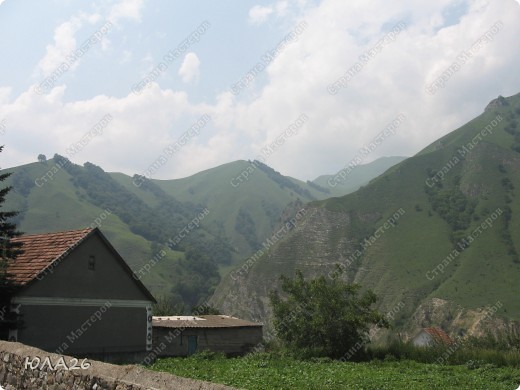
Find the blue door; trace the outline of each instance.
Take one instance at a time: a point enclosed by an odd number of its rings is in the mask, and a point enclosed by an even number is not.
[[[195,353],[197,349],[197,336],[188,336],[188,355],[191,355]]]

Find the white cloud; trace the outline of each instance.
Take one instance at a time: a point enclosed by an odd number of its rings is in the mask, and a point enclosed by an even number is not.
[[[278,1],[275,6],[277,16],[281,17],[285,15],[287,13],[288,7],[289,6],[288,1],[282,0],[284,1]]]
[[[302,114],[309,116],[308,122],[267,159],[267,163],[284,174],[306,179],[341,169],[400,112],[408,117],[395,135],[388,138],[367,158],[367,162],[383,155],[412,155],[433,141],[481,113],[486,103],[500,94],[507,96],[520,92],[520,78],[516,65],[520,62],[520,52],[515,49],[520,31],[520,8],[511,0],[490,1],[482,0],[468,3],[468,8],[459,19],[445,15],[447,7],[462,3],[458,0],[443,0],[418,4],[411,0],[404,0],[398,4],[377,0],[353,4],[337,0],[324,0],[314,7],[303,2],[301,14],[294,16],[295,0],[288,7],[278,3],[254,15],[251,20],[264,21],[273,16],[287,18],[280,23],[286,25],[298,17],[308,23],[308,28],[272,61],[255,83],[251,93],[234,96],[230,92],[201,90],[207,98],[205,103],[191,103],[186,93],[165,88],[153,83],[140,94],[117,97],[101,95],[86,100],[68,101],[64,98],[65,87],[55,88],[47,95],[38,96],[28,92],[13,97],[14,88],[0,88],[0,120],[7,117],[4,164],[14,165],[35,160],[38,154],[65,153],[67,146],[76,141],[107,112],[115,118],[101,137],[96,138],[72,160],[79,163],[89,160],[108,170],[122,171],[130,174],[143,172],[199,115],[211,114],[212,122],[161,168],[154,177],[161,178],[181,177],[233,160],[255,158],[262,146],[274,141],[283,130]],[[447,81],[445,87],[432,96],[424,89],[498,20],[505,26]],[[359,56],[374,45],[399,21],[406,21],[406,30],[377,54],[334,96],[326,88],[359,61]],[[195,82],[199,76],[200,61],[195,53],[187,53],[178,72],[184,83]],[[53,46],[61,54],[74,45],[74,24],[60,29]],[[156,65],[151,53],[142,62]],[[135,48],[136,61],[144,55]],[[138,15],[119,10],[119,15]],[[220,77],[216,70],[213,77]]]
[[[121,0],[111,7],[108,19],[113,23],[117,24],[118,21],[126,19],[135,21],[140,23],[141,19],[144,5],[144,0]]]
[[[39,62],[38,67],[45,77],[48,76],[57,69],[76,48],[76,40],[75,35],[82,25],[82,20],[77,17],[72,17],[71,19],[59,25],[54,32],[54,43],[46,46],[46,54]],[[78,61],[72,65],[72,69],[78,66]]]
[[[92,24],[96,24],[101,21],[102,17],[99,13],[88,13],[80,11],[74,16],[57,26],[54,32],[53,43],[46,46],[46,52],[44,56],[38,63],[36,75],[36,78],[47,77],[60,68],[65,63],[67,71],[76,69],[82,61],[73,55],[77,47],[76,35],[85,22]],[[107,11],[108,15],[107,20],[112,23],[116,24],[121,20],[129,20],[140,21],[144,4],[144,0],[121,0],[117,2]],[[100,46],[103,51],[109,50],[111,46],[111,41],[105,34],[101,38]]]
[[[258,5],[253,6],[249,11],[249,22],[253,24],[258,25],[263,23],[268,19],[269,15],[273,13],[273,8],[271,7],[262,6]]]
[[[187,53],[182,63],[178,72],[182,79],[184,83],[188,83],[193,82],[198,80],[200,72],[200,61],[198,57],[195,53],[191,52]]]
[[[65,62],[68,66],[68,70],[73,70],[77,68],[80,62],[73,54],[77,47],[76,35],[86,22],[90,24],[97,24],[101,19],[101,15],[97,13],[90,14],[83,12],[79,12],[76,16],[72,16],[69,20],[58,25],[54,30],[53,43],[46,46],[46,52],[44,57],[39,61],[37,69],[45,78],[50,75],[55,71]],[[102,36],[101,44],[102,50],[107,50],[110,43],[106,36]],[[74,60],[70,60],[67,58],[74,58]],[[37,77],[41,76],[38,73]]]
[[[327,0],[301,17],[310,25],[298,41],[292,44],[267,68],[268,82],[258,93],[254,100],[237,107],[236,126],[254,138],[259,146],[272,139],[303,112],[310,117],[308,125],[283,145],[280,152],[273,153],[268,162],[283,173],[305,179],[341,169],[356,153],[402,111],[408,117],[394,136],[387,139],[365,162],[386,155],[413,155],[428,144],[481,113],[486,103],[499,94],[507,95],[517,93],[520,86],[520,76],[514,71],[520,59],[520,52],[510,50],[520,32],[519,11],[511,2],[484,2],[468,11],[455,25],[445,28],[436,23],[446,6],[454,2],[446,0],[417,6],[411,0],[397,6],[380,1],[359,4],[355,7],[342,1]],[[506,27],[495,36],[493,41],[485,45],[433,96],[425,93],[425,86],[442,73],[463,50],[467,50],[500,19]],[[405,20],[407,29],[378,54],[335,95],[331,95],[326,91],[327,86],[345,74],[358,60],[359,56],[375,44],[400,20]]]
[[[139,22],[141,21],[141,15],[144,5],[144,0],[121,0],[113,6],[110,11],[108,19],[111,23],[116,23],[120,20],[124,19],[133,20]]]
[[[64,98],[65,86],[55,87],[49,94],[41,96],[33,93],[29,90],[11,101],[0,106],[0,118],[8,118],[8,124],[5,136],[10,156],[17,156],[14,160],[18,163],[29,156],[29,161],[34,161],[36,156],[41,153],[51,156],[55,153],[70,157],[76,164],[88,161],[101,165],[103,169],[137,173],[144,171],[162,152],[165,147],[179,138],[188,126],[207,111],[206,107],[193,106],[189,104],[185,93],[168,90],[161,90],[155,83],[138,96],[131,94],[125,97],[117,98],[102,95],[89,99],[67,103]],[[109,113],[114,118],[101,135],[94,137],[82,151],[72,156],[67,156],[67,148],[73,143],[77,142],[102,118]],[[158,178],[173,174],[182,175],[177,166],[178,160],[177,156],[156,174]],[[175,122],[179,126],[172,126]]]

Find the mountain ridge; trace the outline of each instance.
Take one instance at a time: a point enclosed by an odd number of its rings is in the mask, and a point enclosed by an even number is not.
[[[285,209],[293,204],[324,198],[329,195],[316,186],[282,175],[266,165],[257,162],[237,161],[203,171],[187,178],[171,180],[153,180],[139,178],[139,185],[135,185],[136,176],[131,177],[122,173],[109,173],[88,162],[81,167],[58,155],[53,158],[4,170],[13,174],[6,183],[15,189],[7,198],[6,207],[21,212],[15,220],[23,232],[36,233],[82,228],[93,224],[100,227],[136,273],[156,295],[173,297],[193,305],[197,299],[189,297],[207,297],[220,277],[239,261],[253,254],[283,221]],[[197,226],[180,242],[175,238],[180,230],[193,225],[194,218]],[[237,186],[232,186],[232,180],[244,173],[249,172],[249,177]],[[189,280],[189,286],[183,286],[184,292],[174,291],[182,283],[182,278]],[[198,268],[188,262],[187,257],[206,266]]]
[[[373,289],[380,297],[379,307],[386,311],[403,305],[393,323],[399,330],[410,332],[420,326],[443,325],[454,334],[468,330],[459,328],[449,318],[454,312],[446,310],[434,323],[417,314],[435,299],[447,301],[453,307],[464,308],[459,313],[491,307],[500,302],[502,307],[493,315],[506,321],[520,321],[520,303],[517,298],[520,293],[517,281],[520,276],[518,253],[520,246],[520,205],[514,191],[520,184],[520,132],[517,127],[520,116],[520,94],[505,99],[506,103],[488,110],[476,118],[433,143],[414,156],[391,168],[354,193],[307,204],[307,213],[295,229],[251,265],[247,273],[237,280],[223,279],[212,298],[212,304],[236,315],[270,323],[270,310],[267,297],[270,289],[279,288],[279,274],[290,276],[299,268],[307,277],[329,274],[337,264],[344,264],[345,279]],[[404,213],[391,229],[385,229],[387,222],[400,209]],[[485,229],[480,225],[492,218],[492,227]],[[371,245],[362,245],[370,237],[377,237]],[[460,253],[450,259],[454,249],[459,249]],[[462,250],[457,244],[470,243]],[[431,281],[432,270],[439,270]],[[467,328],[476,329],[473,323]]]

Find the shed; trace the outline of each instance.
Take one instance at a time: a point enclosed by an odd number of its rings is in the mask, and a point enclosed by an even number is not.
[[[236,356],[245,354],[262,341],[263,337],[263,325],[226,315],[203,315],[199,316],[163,316],[153,317],[154,349],[158,357],[173,356],[187,356],[199,351],[208,350],[214,352],[222,352],[229,356]]]
[[[440,345],[447,346],[453,344],[453,341],[442,329],[433,327],[430,327],[421,329],[417,335],[412,339],[412,344],[416,346],[433,346]]]
[[[141,361],[148,351],[152,350],[152,304],[156,301],[147,289],[135,276],[130,268],[98,228],[22,236],[11,240],[23,242],[23,253],[7,267],[11,279],[18,288],[11,302],[11,310],[18,312],[22,322],[21,327],[9,331],[9,340],[16,341],[55,353],[113,361]]]

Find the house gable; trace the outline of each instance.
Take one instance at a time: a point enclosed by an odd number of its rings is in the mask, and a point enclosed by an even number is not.
[[[79,299],[100,299],[145,301],[154,302],[154,298],[139,280],[133,277],[132,271],[98,229],[94,229],[76,245],[72,247],[62,256],[57,258],[22,287],[16,295],[20,297],[47,297],[52,298],[57,297]]]
[[[150,298],[129,274],[126,268],[99,234],[91,234],[65,256],[54,263],[24,287],[16,296],[58,297],[93,299],[144,300],[150,301]]]
[[[25,252],[9,265],[8,274],[19,287],[11,301],[13,311],[17,312],[23,320],[22,326],[9,330],[9,340],[18,341],[50,351],[73,353],[79,356],[92,355],[117,359],[124,355],[133,361],[141,361],[146,351],[152,350],[152,304],[155,300],[148,290],[134,275],[126,263],[98,229],[85,230],[24,236],[17,239],[25,243]]]
[[[417,346],[423,346],[446,345],[452,345],[453,341],[442,329],[430,327],[428,328],[423,328],[412,340],[413,344]]]

